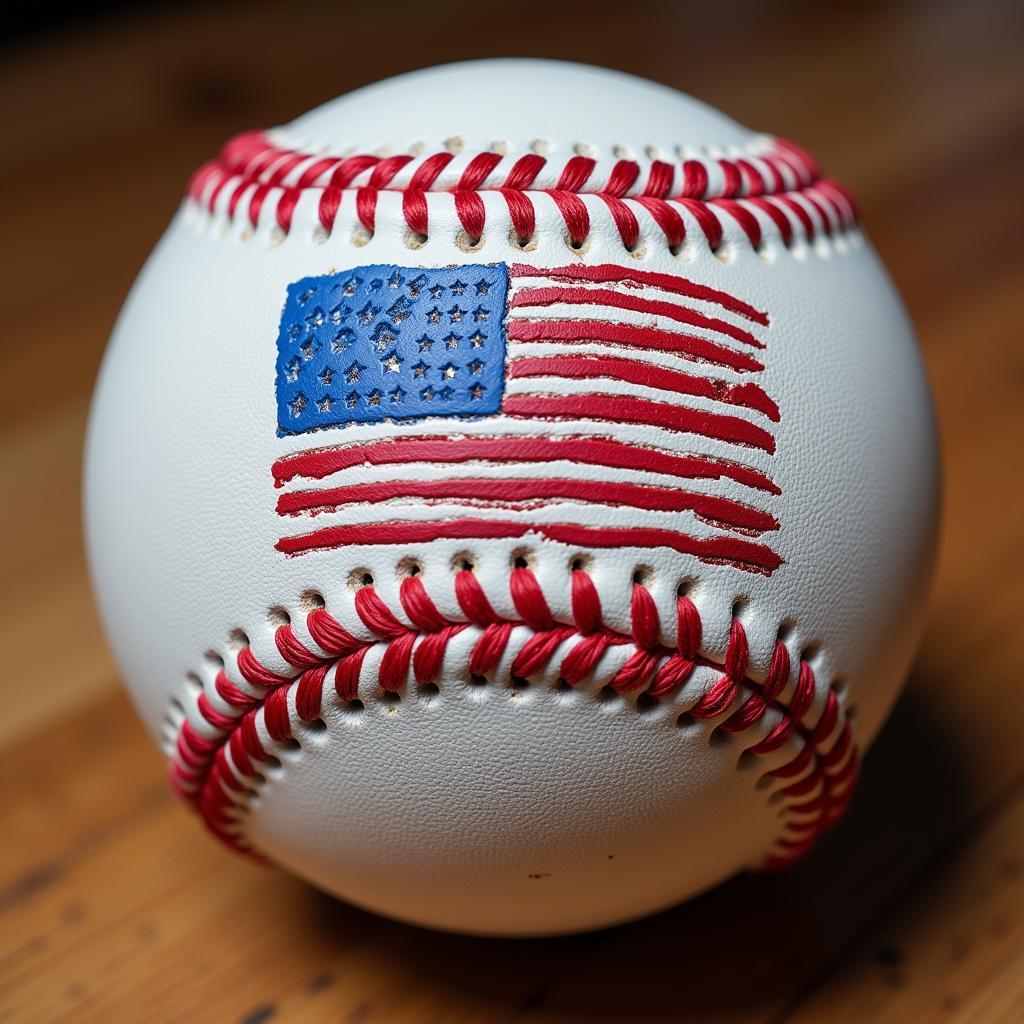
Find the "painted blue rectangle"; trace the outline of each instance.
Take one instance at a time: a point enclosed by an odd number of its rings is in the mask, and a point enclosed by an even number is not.
[[[434,269],[409,268],[392,265],[367,265],[337,274],[304,278],[289,285],[278,336],[277,379],[278,431],[280,435],[394,419],[487,415],[499,411],[504,382],[506,340],[504,322],[508,284],[508,269],[502,264]]]

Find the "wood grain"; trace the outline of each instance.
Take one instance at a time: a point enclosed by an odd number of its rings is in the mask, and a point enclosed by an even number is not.
[[[657,1021],[799,1022],[1024,1021],[1024,648],[1024,490],[1020,482],[1024,417],[1022,135],[1024,84],[1018,61],[1024,9],[1013,4],[858,5],[704,5],[519,4],[513,9],[401,3],[381,7],[221,5],[123,14],[7,52],[1,66],[4,366],[0,379],[1,645],[10,655],[0,688],[0,1021],[474,1022]],[[860,198],[867,225],[918,325],[944,437],[945,536],[927,634],[907,691],[871,754],[851,814],[814,856],[783,876],[738,878],[693,902],[643,922],[587,936],[535,942],[483,941],[429,933],[375,918],[222,852],[167,794],[161,763],[122,695],[89,598],[78,524],[79,460],[88,395],[111,322],[132,278],[176,206],[186,175],[234,131],[284,121],[320,101],[380,76],[438,61],[511,52],[579,59],[649,75],[694,93],[745,122],[802,141]]]

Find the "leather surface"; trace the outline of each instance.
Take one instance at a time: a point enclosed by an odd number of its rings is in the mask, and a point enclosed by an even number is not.
[[[537,246],[525,253],[510,241],[507,208],[488,194],[488,228],[478,250],[465,252],[449,196],[431,194],[429,240],[410,250],[398,194],[381,194],[373,237],[358,245],[352,202],[344,202],[330,238],[318,237],[315,196],[300,198],[289,234],[281,238],[268,203],[255,232],[184,205],[143,271],[117,324],[97,385],[87,444],[85,503],[88,549],[103,620],[134,701],[152,733],[164,740],[172,699],[194,714],[196,680],[210,689],[218,658],[232,659],[232,636],[244,632],[260,660],[284,668],[273,642],[276,608],[288,611],[302,637],[303,595],[318,591],[345,626],[366,634],[353,609],[352,574],[369,571],[386,603],[398,610],[399,564],[412,556],[422,564],[424,584],[443,612],[457,618],[451,563],[467,550],[494,608],[514,618],[507,582],[512,559],[526,553],[557,619],[571,621],[569,564],[580,550],[546,540],[450,542],[319,551],[289,559],[273,548],[281,532],[270,468],[275,459],[310,443],[277,435],[274,378],[278,324],[289,283],[365,264],[624,263],[677,275],[742,296],[772,315],[765,386],[782,411],[771,473],[783,492],[774,508],[782,525],[773,543],[785,562],[768,578],[659,549],[586,551],[608,625],[628,632],[632,574],[642,566],[671,644],[677,587],[687,580],[704,622],[704,653],[722,661],[734,607],[749,633],[753,676],[763,676],[781,625],[794,658],[808,648],[822,693],[841,676],[860,746],[870,742],[897,694],[919,636],[937,529],[937,456],[929,396],[909,323],[870,245],[859,232],[789,249],[771,241],[760,254],[728,224],[726,247],[717,256],[696,238],[677,256],[648,222],[636,256],[626,253],[609,217],[592,205],[592,232],[582,253],[568,249],[563,222],[548,197],[537,194]],[[600,681],[567,695],[537,681],[521,694],[497,680],[481,691],[469,686],[458,650],[452,650],[439,695],[408,694],[397,705],[368,698],[361,714],[326,706],[327,731],[308,736],[269,773],[247,820],[247,834],[267,856],[340,896],[397,917],[446,928],[515,933],[573,930],[626,919],[682,899],[763,858],[779,837],[778,809],[737,764],[742,746],[709,744],[709,729],[680,730],[667,708],[643,715],[631,699],[599,700]],[[326,104],[281,132],[280,138],[342,152],[463,136],[466,145],[523,147],[544,136],[552,158],[582,143],[597,148],[743,147],[754,137],[726,118],[672,91],[610,72],[539,62],[480,62],[405,76]],[[625,428],[642,443],[644,427]],[[364,428],[385,436],[388,423]]]

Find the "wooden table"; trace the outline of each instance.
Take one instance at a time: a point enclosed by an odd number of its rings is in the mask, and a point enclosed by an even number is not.
[[[61,36],[26,41],[3,56],[3,341],[0,478],[4,480],[1,645],[9,654],[0,688],[0,1021],[528,1021],[1024,1021],[1024,569],[1020,441],[1024,438],[1022,322],[1024,91],[1019,61],[1024,7],[1008,4],[863,5],[846,13],[806,3],[786,14],[750,2],[683,13],[682,5],[414,5],[398,2],[363,10],[243,5],[123,14]],[[160,760],[123,697],[90,602],[78,523],[79,459],[87,398],[110,324],[137,269],[174,210],[188,173],[234,131],[282,121],[348,88],[419,64],[502,52],[554,55],[615,65],[678,85],[751,124],[803,142],[860,197],[867,226],[912,310],[931,374],[945,443],[946,505],[944,543],[927,633],[907,692],[869,758],[851,815],[808,861],[780,876],[738,878],[688,905],[626,927],[560,941],[488,941],[433,934],[374,918],[222,851],[170,797]]]

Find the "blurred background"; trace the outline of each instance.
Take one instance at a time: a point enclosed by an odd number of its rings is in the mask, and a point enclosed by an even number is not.
[[[1024,689],[1022,457],[1024,210],[1020,194],[1024,144],[1024,6],[1019,3],[612,3],[424,4],[394,0],[387,4],[81,3],[62,20],[48,4],[5,13],[0,57],[2,324],[0,384],[0,648],[8,653],[0,688],[0,1021],[481,1021],[1024,1021]],[[801,142],[858,197],[867,231],[895,279],[919,331],[943,431],[946,485],[944,542],[927,634],[907,692],[869,758],[852,812],[814,856],[783,876],[743,876],[691,903],[646,921],[580,938],[527,942],[470,940],[418,931],[343,906],[290,879],[225,855],[170,798],[160,760],[123,698],[90,601],[79,530],[79,463],[88,398],[108,332],[134,276],[178,205],[189,174],[239,130],[278,124],[342,92],[392,74],[455,59],[511,55],[555,57],[608,65],[689,91],[749,126]]]

